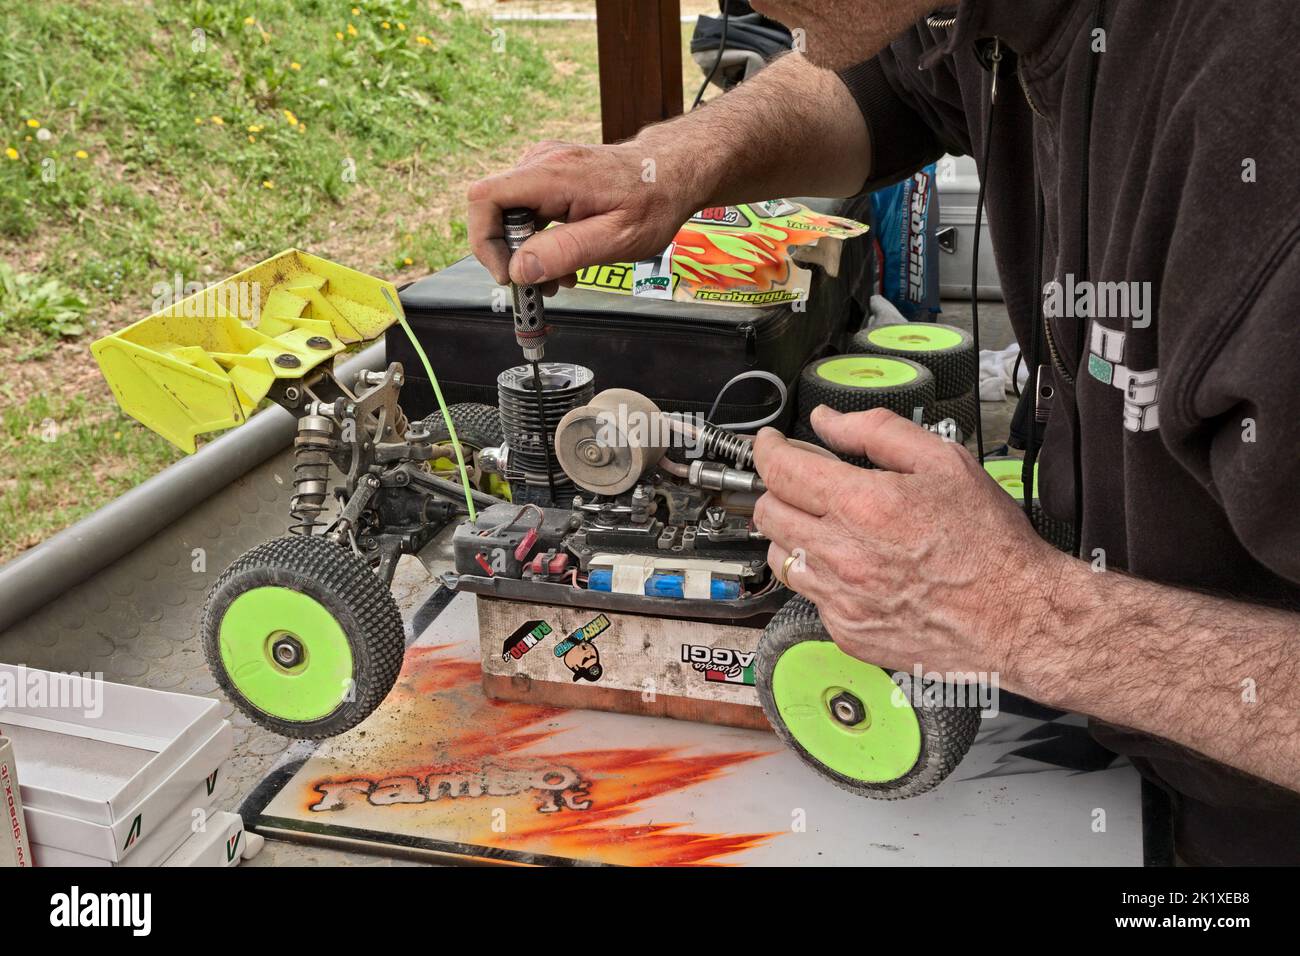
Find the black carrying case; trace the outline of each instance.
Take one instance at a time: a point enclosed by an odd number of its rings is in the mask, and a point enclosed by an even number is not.
[[[811,296],[801,312],[786,304],[760,308],[732,307],[649,299],[596,291],[563,289],[545,302],[549,330],[545,360],[576,363],[593,369],[596,391],[618,386],[643,393],[666,411],[707,413],[722,386],[740,371],[763,370],[779,375],[790,391],[785,414],[774,425],[785,428],[796,406],[794,391],[802,368],[811,360],[842,349],[847,337],[861,325],[862,308],[843,282],[814,269]],[[448,403],[475,402],[497,405],[496,378],[501,371],[524,363],[514,336],[510,297],[473,258],[466,257],[442,271],[406,286],[399,294],[407,319],[427,354]],[[406,375],[401,404],[413,421],[437,409],[432,388],[403,330],[397,325],[387,331],[387,358],[403,363]],[[728,390],[714,418],[718,424],[760,420],[775,411],[780,397],[772,383],[749,379]]]

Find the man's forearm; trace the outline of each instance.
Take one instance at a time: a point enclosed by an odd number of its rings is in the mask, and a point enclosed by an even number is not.
[[[869,147],[866,123],[852,95],[835,74],[815,67],[796,53],[777,60],[752,79],[692,112],[645,129],[632,141],[660,166],[657,175],[685,176],[698,207],[729,204],[793,195],[847,196],[859,191],[869,173]]]
[[[1300,615],[1160,585],[1112,572],[1094,573],[1084,561],[1063,561],[1050,597],[1039,610],[1040,624],[1009,647],[1004,685],[1044,703],[1162,737],[1237,768],[1300,792]]]

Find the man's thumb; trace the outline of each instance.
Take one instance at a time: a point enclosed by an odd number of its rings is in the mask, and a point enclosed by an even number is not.
[[[599,217],[572,223],[560,223],[543,230],[529,239],[511,259],[509,269],[511,281],[521,284],[535,284],[565,277],[591,265],[618,257],[618,250],[610,248],[612,238],[608,229],[599,222]]]

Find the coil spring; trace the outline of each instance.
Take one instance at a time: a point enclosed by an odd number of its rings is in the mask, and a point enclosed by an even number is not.
[[[291,523],[288,532],[297,535],[312,535],[313,529],[324,524],[318,519],[324,509],[332,450],[334,446],[334,422],[325,416],[309,415],[300,419],[294,445],[295,458],[293,483],[295,491],[290,504]]]
[[[737,467],[746,470],[751,469],[753,464],[753,444],[748,438],[728,432],[706,423],[699,427],[697,441],[705,454],[734,461]]]

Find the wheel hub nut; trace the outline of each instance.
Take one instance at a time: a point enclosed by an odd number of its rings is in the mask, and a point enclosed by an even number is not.
[[[844,691],[834,697],[829,703],[830,712],[834,719],[846,726],[855,726],[863,722],[866,718],[866,710],[861,701],[850,692]]]
[[[301,663],[303,659],[303,647],[297,639],[289,635],[285,635],[276,640],[272,646],[272,655],[277,664],[286,668],[291,668]]]

